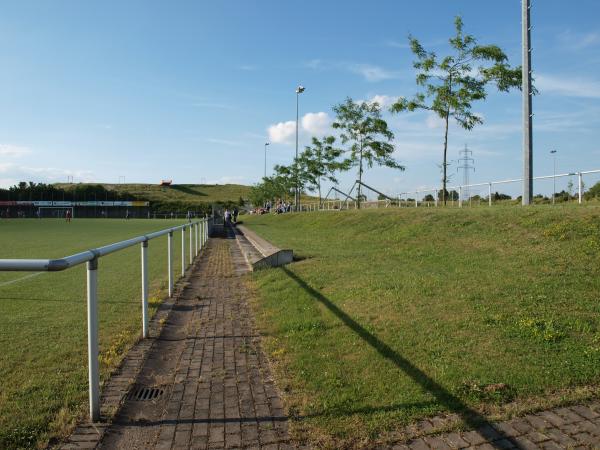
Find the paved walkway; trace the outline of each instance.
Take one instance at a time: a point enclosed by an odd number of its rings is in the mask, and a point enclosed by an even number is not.
[[[270,374],[269,367],[261,348],[247,300],[247,289],[242,275],[248,271],[248,266],[235,239],[209,239],[203,254],[182,284],[178,298],[164,303],[154,319],[153,337],[142,341],[130,352],[122,368],[103,389],[103,421],[119,403],[125,391],[129,393],[112,424],[81,424],[63,448],[67,449],[84,448],[119,449],[288,449],[295,448],[289,440],[287,418]],[[442,419],[424,420],[407,429],[402,442],[394,445],[392,449],[447,449],[452,448],[487,449],[600,449],[600,401],[584,406],[554,409],[499,424],[488,425],[478,430],[440,434],[431,434],[448,424]],[[135,383],[132,389],[127,390],[133,379]]]
[[[577,406],[566,408],[558,408],[496,424],[489,424],[477,430],[471,431],[448,433],[411,440],[407,443],[394,446],[394,450],[417,449],[427,450],[431,449],[442,450],[461,448],[485,450],[502,449],[543,449],[548,450],[571,449],[600,449],[600,401],[584,406]],[[413,431],[423,433],[431,432],[436,425],[443,425],[434,419],[420,422]]]
[[[270,374],[267,362],[260,348],[246,296],[248,292],[240,275],[249,269],[234,239],[210,239],[196,270],[192,273],[180,299],[176,302],[160,335],[150,350],[136,383],[115,420],[113,425],[107,428],[98,449],[208,449],[239,448],[288,449],[287,419]],[[151,387],[159,390],[146,392],[149,399],[130,398],[145,387]]]

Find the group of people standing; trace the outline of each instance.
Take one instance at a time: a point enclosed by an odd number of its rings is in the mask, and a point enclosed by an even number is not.
[[[227,208],[226,208],[224,213],[224,217],[226,225],[230,225],[233,223],[237,223],[237,220],[239,212],[238,208],[233,208],[232,212]]]

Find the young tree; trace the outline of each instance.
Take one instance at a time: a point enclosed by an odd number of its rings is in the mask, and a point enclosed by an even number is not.
[[[487,95],[486,88],[489,84],[494,84],[500,92],[507,92],[512,88],[520,88],[522,78],[521,67],[511,68],[505,53],[497,45],[479,45],[474,36],[463,33],[463,23],[461,17],[456,17],[455,22],[456,35],[448,40],[453,51],[450,55],[440,58],[433,52],[427,52],[416,38],[409,36],[410,47],[416,58],[413,65],[418,72],[416,78],[417,85],[424,88],[424,92],[416,94],[412,100],[401,98],[391,106],[391,112],[414,111],[420,109],[432,111],[445,121],[445,131],[443,155],[443,164],[442,193],[446,193],[447,177],[447,158],[449,122],[452,117],[463,129],[471,130],[478,124],[484,123],[482,117],[472,112],[472,103],[485,99]],[[446,204],[446,195],[442,199]]]
[[[320,140],[314,136],[312,139],[312,146],[307,146],[300,155],[299,159],[300,169],[306,182],[307,187],[312,191],[317,190],[319,199],[319,206],[322,202],[321,182],[323,178],[337,184],[337,180],[334,175],[337,170],[348,170],[348,161],[339,161],[344,151],[334,147],[335,140],[335,136],[327,136]]]
[[[333,110],[336,114],[336,121],[332,124],[333,128],[341,130],[340,137],[343,144],[351,144],[346,151],[349,155],[347,162],[347,167],[358,166],[358,182],[357,205],[360,209],[361,195],[361,184],[365,161],[369,168],[376,164],[404,171],[404,166],[400,165],[392,156],[395,147],[390,143],[394,137],[386,122],[381,116],[381,109],[378,103],[354,102],[349,96],[345,102],[334,106]]]

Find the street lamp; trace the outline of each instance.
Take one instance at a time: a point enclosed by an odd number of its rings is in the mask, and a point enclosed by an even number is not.
[[[264,145],[264,178],[266,178],[267,170],[266,156],[267,152],[267,146],[271,145],[269,144],[271,143],[267,142]]]
[[[556,155],[557,151],[552,149],[549,153],[553,155],[553,191],[552,204],[555,204],[556,190]]]
[[[297,105],[296,126],[296,141],[295,156],[297,161],[298,155],[298,146],[299,108],[299,95],[305,91],[305,88],[300,84],[296,89],[297,98],[296,107]],[[299,211],[300,201],[299,182],[297,172],[296,174],[296,178],[295,201],[295,207],[296,211]]]

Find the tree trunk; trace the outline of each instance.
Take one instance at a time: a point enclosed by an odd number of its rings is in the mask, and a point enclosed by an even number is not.
[[[318,183],[318,188],[319,204],[319,208],[320,210],[322,206],[322,202],[321,185],[321,180],[319,176]]]
[[[361,135],[360,142],[360,149],[359,170],[359,178],[357,201],[357,208],[360,209],[361,205],[361,187],[363,168],[363,152],[362,141],[362,137]]]
[[[448,110],[445,120],[445,139],[444,143],[443,164],[443,178],[442,183],[443,181],[442,192],[442,198],[444,206],[446,206],[446,195],[447,189],[446,191],[447,181],[447,154],[448,140],[449,118],[449,112]]]

